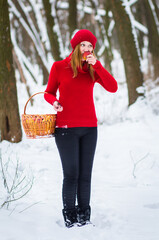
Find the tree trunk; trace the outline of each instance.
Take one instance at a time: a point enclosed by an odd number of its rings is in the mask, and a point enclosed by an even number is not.
[[[145,12],[145,17],[148,29],[149,46],[149,50],[152,55],[152,61],[154,70],[153,71],[153,79],[156,80],[159,76],[159,36],[156,23],[154,18],[153,15],[151,7],[150,9],[149,1],[147,0],[142,0],[142,2]]]
[[[112,48],[111,45],[111,41],[110,37],[108,33],[108,29],[110,25],[110,19],[109,14],[110,8],[111,4],[110,6],[110,2],[109,0],[105,0],[104,4],[105,12],[106,10],[106,15],[104,21],[105,19],[105,28],[107,37],[109,44],[109,48],[106,48],[104,52],[105,60],[105,66],[107,70],[111,73],[112,73],[111,63],[113,58]]]
[[[134,13],[135,18],[138,22],[143,24],[144,26],[145,24],[145,15],[144,11],[143,6],[141,3],[141,1],[138,1],[136,4],[136,11]],[[138,32],[138,41],[140,50],[140,54],[143,59],[143,50],[142,52],[144,45],[144,38],[145,34],[143,32],[139,31]]]
[[[5,0],[0,0],[0,128],[1,140],[7,140],[13,142],[17,142],[21,141],[22,134],[21,129],[19,114],[17,96],[16,81],[14,73],[12,54],[12,45],[10,35],[10,27],[8,7],[8,2]]]
[[[140,63],[135,44],[134,37],[132,32],[131,23],[128,15],[127,14],[121,1],[117,1],[113,0],[109,2],[111,3],[111,9],[113,13],[114,18],[119,42],[121,51],[121,55],[123,59],[124,63],[126,78],[127,82],[128,92],[129,105],[133,104],[137,99],[140,96],[144,94],[139,94],[137,90],[138,87],[142,86],[143,82],[143,77],[142,73],[140,69]]]
[[[155,12],[157,16],[158,20],[159,18],[159,1],[157,0],[152,0],[153,4],[154,4]]]
[[[53,29],[55,25],[54,17],[52,16],[51,11],[51,5],[49,1],[50,0],[44,0],[42,1],[43,3],[44,9],[45,11],[46,23],[48,35],[50,41],[51,49],[52,54],[55,61],[63,60],[62,59],[60,56],[60,50],[58,38],[57,34]],[[55,12],[55,9],[54,10]]]
[[[69,0],[69,9],[68,22],[70,37],[71,39],[72,34],[75,29],[77,29],[77,0]]]

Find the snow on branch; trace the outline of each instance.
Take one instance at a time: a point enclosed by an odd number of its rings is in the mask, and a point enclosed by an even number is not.
[[[42,44],[41,41],[39,34],[36,29],[34,24],[30,16],[30,14],[28,14],[27,6],[26,8],[22,1],[19,1],[19,4],[23,10],[24,13],[29,23],[29,26],[35,37],[36,41],[41,48],[44,53],[45,53],[45,49],[44,49]]]
[[[137,2],[139,1],[137,0],[130,0],[129,3],[130,6],[136,3]]]
[[[8,0],[9,3],[11,7],[11,10],[14,14],[19,20],[22,25],[26,31],[27,33],[30,37],[34,44],[35,49],[36,47],[37,52],[39,55],[44,65],[48,72],[49,72],[48,62],[47,61],[44,50],[41,48],[41,44],[39,47],[39,43],[36,38],[32,31],[32,30],[29,25],[25,22],[20,13],[16,8],[12,1],[10,0]]]
[[[15,34],[16,34],[14,30],[11,31],[11,36],[12,42],[14,46],[14,51],[15,49],[16,55],[17,55],[19,60],[21,64],[22,69],[25,74],[26,70],[25,72],[26,68],[29,72],[29,73],[34,81],[35,82],[37,83],[36,79],[38,79],[38,75],[37,77],[35,70],[33,66],[29,61],[25,55],[22,51],[18,46],[17,41],[16,43],[16,38]]]
[[[158,32],[159,34],[159,21],[157,15],[155,11],[155,8],[153,3],[152,0],[148,0],[150,7],[152,11],[152,13],[154,17],[156,24]]]
[[[142,32],[147,35],[148,34],[148,30],[145,26],[134,19],[133,21],[134,27],[141,31]]]
[[[104,37],[104,39],[103,43],[100,48],[98,52],[97,53],[97,54],[99,57],[102,56],[102,55],[106,48],[109,48],[109,43],[106,32],[103,20],[101,15],[100,14],[99,10],[98,12],[99,1],[97,0],[91,0],[91,3],[95,10],[95,20],[99,22],[103,37]],[[93,12],[93,10],[91,7],[90,10],[91,8]]]
[[[60,28],[58,20],[56,10],[56,6],[55,8],[56,4],[56,1],[53,1],[52,4],[52,11],[51,13],[54,19],[55,24],[53,28],[53,31],[57,34],[59,43],[60,50],[60,54],[62,58],[65,58],[66,57],[65,54],[63,42]]]
[[[112,36],[112,32],[114,28],[115,24],[115,22],[113,18],[110,22],[108,29],[108,36]]]
[[[83,2],[81,0],[77,5],[78,12],[79,11],[83,11],[88,14],[92,14],[93,10],[91,7],[87,6],[83,6]],[[69,6],[68,2],[60,1],[58,1],[57,4],[57,9],[60,10],[58,9],[62,10],[66,10],[70,7]],[[98,15],[103,16],[107,15],[106,14],[105,10],[103,9],[99,9],[99,8],[97,9]],[[54,1],[51,0],[50,3],[52,4]]]
[[[37,4],[35,1],[36,0],[29,0],[29,2],[34,12],[36,20],[36,22],[38,26],[38,27],[40,30],[41,37],[41,41],[44,43],[47,50],[50,50],[51,48],[47,32],[45,23],[41,13],[42,7],[43,9],[42,3],[38,2]]]
[[[126,9],[131,21],[135,28],[136,28],[144,33],[144,34],[148,34],[148,29],[142,24],[135,20],[131,11],[131,8],[130,7],[135,3],[139,1],[137,0],[133,0],[127,1],[129,0],[123,0],[123,5],[125,6],[125,10]]]
[[[123,4],[123,5],[125,8],[125,10],[129,17],[131,23],[132,29],[132,34],[133,34],[136,47],[140,62],[141,64],[141,58],[139,45],[136,31],[134,21],[135,20],[130,7],[130,2],[127,0],[122,0]]]

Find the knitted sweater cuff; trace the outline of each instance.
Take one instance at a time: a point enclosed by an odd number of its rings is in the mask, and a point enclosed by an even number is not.
[[[92,65],[94,69],[97,69],[102,67],[102,66],[99,60],[98,59],[94,65]]]

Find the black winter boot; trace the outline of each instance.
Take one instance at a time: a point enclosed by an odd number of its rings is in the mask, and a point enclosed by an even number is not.
[[[77,218],[78,226],[82,226],[90,223],[90,218],[91,210],[90,206],[86,208],[83,209],[77,206]]]
[[[76,209],[64,209],[62,210],[63,214],[66,227],[71,228],[69,227],[73,227],[76,222],[77,224],[77,214]]]

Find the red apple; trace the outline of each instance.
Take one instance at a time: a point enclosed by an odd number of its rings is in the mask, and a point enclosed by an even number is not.
[[[83,59],[86,60],[88,55],[92,54],[88,51],[85,51],[83,54]]]

